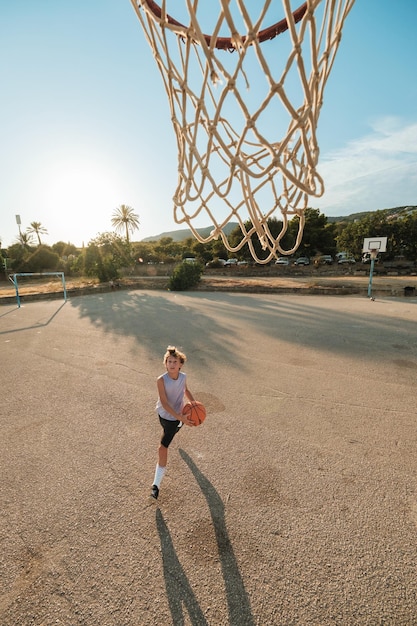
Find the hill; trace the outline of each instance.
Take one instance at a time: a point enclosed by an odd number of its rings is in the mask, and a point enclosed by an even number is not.
[[[365,218],[377,212],[384,213],[388,218],[388,216],[392,219],[404,218],[408,214],[417,211],[417,206],[403,206],[399,207],[384,209],[379,210],[381,211],[372,211],[355,213],[345,216],[340,216],[336,217],[332,216],[327,218],[329,223],[343,223],[354,222]]]
[[[169,237],[175,242],[180,242],[194,236],[189,228],[165,232],[160,234],[142,239],[141,242],[156,242],[163,238]],[[378,211],[365,211],[343,216],[326,216],[329,223],[348,223],[363,219],[377,212]],[[382,209],[379,211],[394,220],[403,218],[408,214],[417,211],[417,206],[404,206],[392,208]],[[213,225],[207,227],[196,229],[199,234],[203,237],[208,237],[213,228]],[[224,227],[225,234],[229,235],[232,230],[238,226],[238,222],[231,222]]]
[[[158,235],[153,236],[145,238],[140,241],[145,242],[154,242],[158,241],[162,238],[171,238],[175,242],[180,242],[185,240],[188,238],[195,238],[189,228],[172,231],[164,232]],[[199,234],[203,237],[208,237],[213,228],[212,224],[211,226],[196,229]],[[228,236],[232,230],[238,226],[238,222],[231,222],[222,229]]]

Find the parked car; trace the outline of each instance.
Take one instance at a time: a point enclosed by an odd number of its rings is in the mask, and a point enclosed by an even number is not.
[[[335,260],[338,261],[342,258],[348,257],[352,256],[352,255],[346,252],[337,252],[335,256]]]
[[[278,257],[275,262],[276,265],[284,265],[288,266],[290,263],[289,259],[285,257]]]
[[[362,263],[371,263],[371,254],[367,252],[363,254],[362,259]],[[378,263],[380,259],[379,260],[379,256],[377,256],[374,260],[375,263]]]
[[[248,265],[248,261],[244,260],[240,260],[242,261],[238,261],[237,265],[240,266],[246,266]]]
[[[316,264],[319,265],[329,265],[333,264],[333,259],[331,255],[322,255],[316,260]]]
[[[296,265],[302,265],[306,266],[310,264],[310,261],[308,257],[300,257],[293,263]]]
[[[226,266],[224,267],[229,267],[234,266],[238,264],[238,259],[234,258],[231,258],[227,260],[224,265]]]
[[[355,264],[356,262],[355,258],[352,256],[348,257],[346,256],[344,257],[340,257],[338,261],[338,264]]]
[[[225,266],[226,262],[226,260],[220,258],[216,258],[206,263],[206,267],[209,268],[217,268]]]

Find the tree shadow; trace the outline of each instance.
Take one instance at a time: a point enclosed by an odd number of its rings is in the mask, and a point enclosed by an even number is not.
[[[373,362],[376,354],[382,352],[385,359],[385,344],[389,342],[410,344],[409,337],[415,335],[415,321],[402,317],[399,325],[397,316],[384,301],[370,304],[367,299],[357,299],[352,307],[352,300],[344,297],[313,297],[304,295],[281,298],[275,294],[258,294],[202,292],[151,292],[138,290],[129,292],[123,291],[84,296],[70,300],[71,306],[77,309],[81,318],[88,318],[96,328],[113,334],[129,336],[155,356],[176,337],[178,345],[187,345],[187,352],[201,360],[205,367],[213,367],[213,355],[221,355],[222,362],[235,366],[239,357],[236,351],[236,341],[241,340],[241,334],[254,332],[275,340],[324,352],[363,358]],[[238,367],[245,367],[241,358]],[[407,305],[412,304],[412,299],[407,299]]]
[[[204,616],[188,580],[185,572],[176,554],[170,533],[167,526],[160,509],[156,510],[156,522],[161,544],[164,576],[168,600],[173,622],[177,626],[181,626],[185,623],[183,609],[183,604],[187,609],[189,618],[193,626],[208,626],[208,623]]]
[[[81,319],[88,318],[95,328],[111,334],[132,337],[138,345],[143,346],[152,354],[160,358],[161,350],[165,350],[165,346],[171,344],[174,338],[178,345],[187,345],[187,354],[195,354],[202,358],[207,349],[207,344],[215,354],[221,351],[223,360],[235,364],[234,346],[235,334],[233,330],[224,328],[221,321],[206,312],[206,298],[204,294],[193,297],[189,294],[139,291],[123,291],[103,294],[82,296],[70,300],[71,305],[78,313]],[[205,360],[205,367],[210,366],[210,359]]]

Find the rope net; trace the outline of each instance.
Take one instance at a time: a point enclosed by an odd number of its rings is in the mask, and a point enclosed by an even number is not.
[[[190,228],[196,239],[203,243],[221,237],[226,248],[235,254],[247,243],[254,259],[260,263],[266,263],[279,254],[293,254],[301,242],[304,224],[304,213],[310,197],[320,198],[324,191],[324,183],[317,170],[319,151],[316,130],[323,99],[323,91],[333,65],[343,25],[355,0],[310,0],[294,8],[289,0],[186,0],[182,3],[165,0],[159,5],[151,0],[131,0],[160,70],[169,101],[171,117],[178,145],[178,182],[173,199],[175,221]],[[285,250],[281,242],[292,218],[298,221],[297,236]],[[239,223],[241,238],[230,241],[223,229],[230,222]],[[268,222],[280,212],[280,233],[273,235]],[[207,226],[207,219],[214,226],[208,238],[199,234],[198,227]],[[254,249],[254,236],[260,239],[262,255]],[[275,16],[283,16],[278,23]]]

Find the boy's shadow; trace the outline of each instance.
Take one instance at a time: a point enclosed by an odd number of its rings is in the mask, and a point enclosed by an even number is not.
[[[195,626],[209,626],[200,607],[182,566],[177,556],[168,528],[159,507],[156,512],[156,520],[158,532],[160,537],[162,554],[164,577],[168,600],[172,618],[172,623],[176,626],[181,626],[185,623],[183,611],[183,605],[186,606],[191,623]]]
[[[216,537],[226,592],[230,626],[254,626],[254,622],[249,601],[226,528],[224,505],[218,493],[208,479],[202,474],[189,455],[180,448],[179,453],[192,472],[208,504]],[[167,592],[168,600],[174,624],[179,626],[184,623],[183,604],[187,607],[189,617],[193,626],[203,626],[208,624],[198,604],[197,600],[176,554],[170,534],[161,512],[157,508],[156,520],[161,543],[165,583]]]

